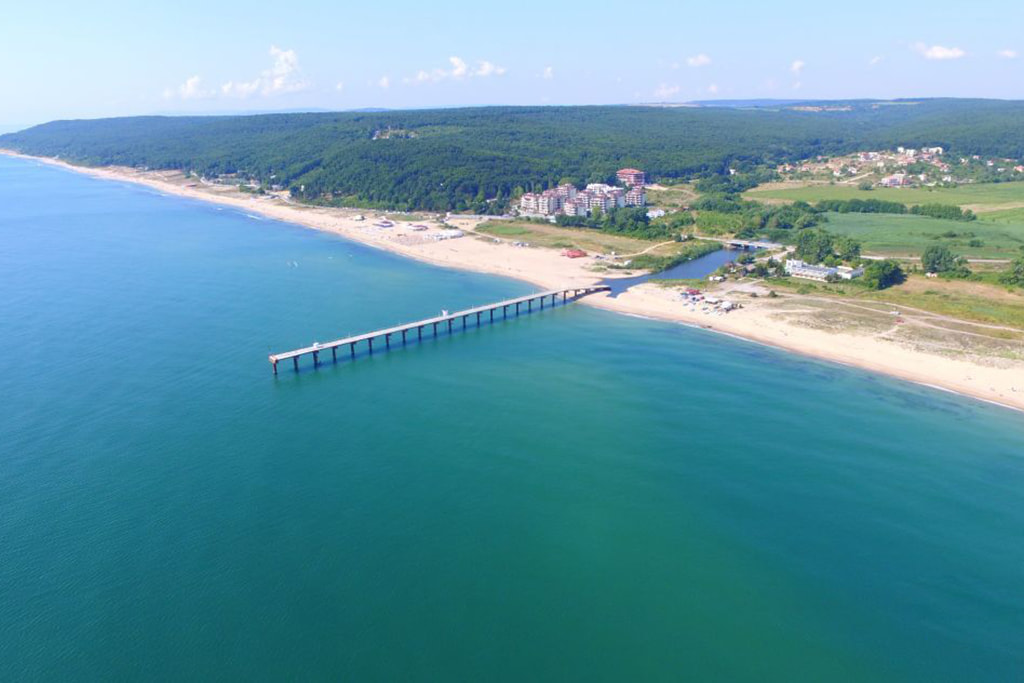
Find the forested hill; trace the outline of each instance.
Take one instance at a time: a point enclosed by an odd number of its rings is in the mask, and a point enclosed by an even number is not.
[[[655,107],[501,107],[408,111],[287,114],[219,117],[142,117],[53,122],[0,137],[0,147],[92,165],[123,165],[190,170],[207,176],[234,173],[291,188],[294,194],[311,201],[443,210],[498,208],[518,190],[544,188],[566,178],[577,183],[611,179],[618,167],[633,166],[646,170],[654,180],[687,177],[828,154],[883,147],[941,145],[955,154],[984,154],[1018,159],[1024,156],[1024,102],[981,100],[926,100],[883,104],[852,102],[849,111],[799,111],[791,108]]]

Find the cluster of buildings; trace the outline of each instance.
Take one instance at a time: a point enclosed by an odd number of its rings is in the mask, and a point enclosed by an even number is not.
[[[566,184],[538,193],[526,193],[521,197],[519,208],[521,213],[546,216],[564,215],[571,216],[587,216],[596,211],[605,212],[615,208],[632,207],[646,206],[645,174],[641,170],[627,168],[619,170],[616,177],[625,187],[614,186],[601,183],[590,183],[581,191],[571,184]]]
[[[1005,174],[1011,176],[1024,173],[1024,166],[1019,159],[997,158],[986,159],[979,155],[967,157],[951,157],[946,149],[940,146],[913,148],[900,146],[894,150],[868,151],[837,157],[820,156],[797,164],[783,164],[777,167],[778,172],[788,178],[869,182],[884,187],[932,186],[941,183],[965,183],[984,182],[992,179],[992,174]]]
[[[851,280],[864,274],[864,268],[853,268],[845,266],[835,266],[813,265],[797,259],[788,259],[785,263],[785,272],[793,277],[825,282],[836,280]]]
[[[866,151],[851,155],[836,157],[819,157],[815,160],[808,160],[798,165],[786,164],[778,166],[778,171],[783,174],[804,173],[818,177],[829,176],[835,179],[854,179],[875,174],[886,174],[878,184],[884,187],[903,187],[915,182],[927,182],[928,178],[926,174],[912,175],[905,172],[906,167],[915,164],[929,164],[938,172],[947,173],[951,172],[951,166],[943,158],[945,151],[943,147],[908,148],[900,146],[894,151]],[[951,176],[942,180],[952,182]]]

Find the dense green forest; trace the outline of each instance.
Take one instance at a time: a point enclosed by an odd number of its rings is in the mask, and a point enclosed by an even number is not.
[[[779,162],[866,149],[938,145],[955,154],[983,154],[1018,159],[1024,157],[1024,102],[981,100],[926,100],[912,103],[851,102],[851,111],[809,112],[783,108],[515,107],[208,117],[142,117],[54,122],[0,137],[0,147],[92,165],[124,165],[186,170],[209,176],[237,173],[264,183],[287,186],[297,197],[314,202],[408,209],[499,211],[518,191],[544,189],[564,180],[579,183],[611,180],[622,165],[643,168],[656,182],[687,178],[728,178],[729,167],[752,173]],[[403,130],[403,135],[374,136],[388,130]]]

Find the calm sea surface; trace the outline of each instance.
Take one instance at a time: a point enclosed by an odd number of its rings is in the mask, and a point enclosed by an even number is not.
[[[272,378],[266,355],[280,350],[532,291],[529,285],[417,264],[318,232],[0,156],[0,680],[825,680],[1009,680],[1024,677],[1024,417],[1008,410],[697,330],[572,306],[363,359]]]

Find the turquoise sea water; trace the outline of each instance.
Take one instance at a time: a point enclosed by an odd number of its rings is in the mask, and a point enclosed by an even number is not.
[[[697,330],[615,315],[575,305],[365,359],[272,378],[266,353],[531,291],[526,284],[421,265],[316,232],[0,156],[0,680],[1010,680],[1024,675],[1024,417],[1008,410]]]

